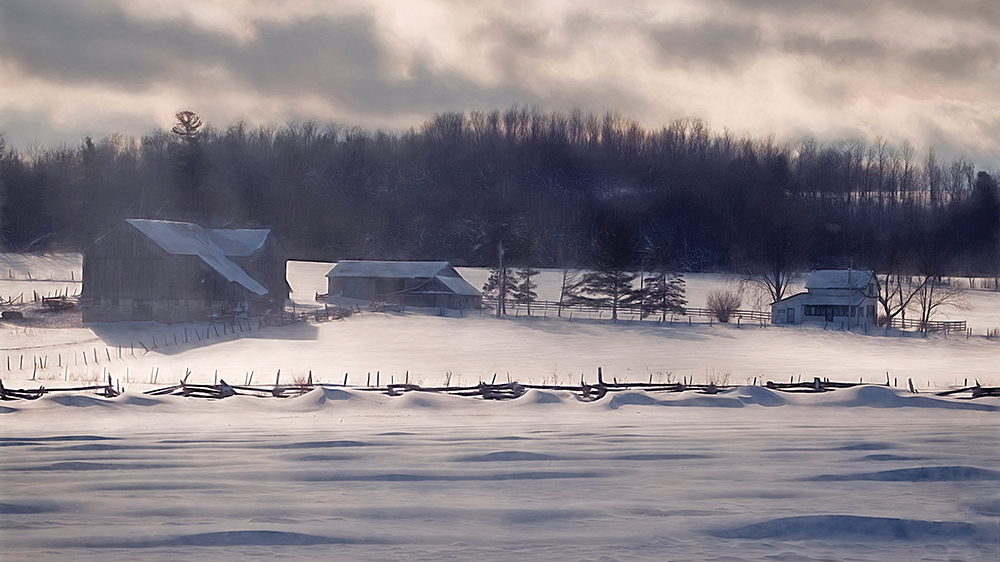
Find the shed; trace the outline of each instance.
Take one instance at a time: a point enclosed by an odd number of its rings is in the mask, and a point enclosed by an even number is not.
[[[806,291],[793,295],[772,303],[771,308],[772,324],[838,324],[844,327],[857,326],[876,323],[878,302],[874,276],[870,270],[816,270],[811,273],[805,285]]]
[[[384,302],[411,307],[432,309],[463,310],[480,308],[483,294],[470,284],[447,262],[383,261],[341,260],[328,274],[328,298],[341,302],[364,304],[375,302]]]
[[[270,229],[205,229],[193,223],[130,218],[86,249],[83,256],[83,285],[81,299],[85,322],[151,320],[168,323],[203,320],[212,316],[240,314],[261,315],[282,309],[290,291],[285,276],[285,255]]]

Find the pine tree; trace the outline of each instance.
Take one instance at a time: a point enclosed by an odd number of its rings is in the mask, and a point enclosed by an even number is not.
[[[615,215],[607,218],[602,226],[595,234],[592,258],[596,270],[583,275],[573,300],[574,304],[585,304],[601,308],[611,308],[613,321],[617,320],[619,308],[628,304],[630,296],[635,293],[632,284],[638,275],[632,272],[638,267],[641,260],[639,234],[633,225]]]
[[[531,316],[531,303],[537,300],[537,293],[533,290],[537,288],[537,283],[532,281],[532,277],[539,274],[539,271],[528,267],[516,269],[510,282],[511,295],[515,302],[527,305],[527,314]]]
[[[562,308],[574,305],[573,301],[581,283],[579,271],[573,271],[564,267],[562,273],[562,281],[560,289],[559,307],[558,316],[561,317]]]
[[[659,313],[661,317],[661,321],[665,321],[667,313],[674,314],[684,314],[687,302],[685,296],[685,282],[681,275],[674,273],[660,272],[652,276],[645,278],[642,288],[633,297],[633,301],[639,301],[643,316]]]
[[[483,287],[482,292],[484,296],[494,299],[496,303],[496,308],[498,317],[506,314],[506,301],[511,291],[510,282],[511,273],[509,268],[489,268],[490,275]]]
[[[634,293],[632,283],[637,278],[637,274],[617,269],[609,269],[590,272],[583,275],[577,289],[569,300],[570,304],[582,304],[599,308],[610,308],[612,312],[612,320],[617,320],[619,308],[628,304],[629,299]]]

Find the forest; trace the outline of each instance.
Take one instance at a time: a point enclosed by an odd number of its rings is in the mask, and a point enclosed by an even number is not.
[[[777,269],[807,271],[814,268],[861,267],[916,274],[998,276],[1000,203],[996,173],[978,169],[964,158],[944,162],[932,149],[920,153],[905,140],[895,145],[883,138],[823,143],[810,139],[789,143],[710,129],[703,121],[687,117],[653,130],[618,114],[559,113],[517,106],[501,110],[444,113],[401,133],[309,121],[254,127],[243,122],[215,127],[188,110],[177,113],[175,127],[136,138],[115,134],[102,139],[83,138],[79,145],[15,150],[0,136],[0,250],[9,252],[80,251],[127,218],[186,220],[213,227],[272,227],[293,260],[369,259],[449,260],[456,265],[496,266],[501,242],[510,266],[592,267],[601,259],[613,259],[617,267],[685,271],[719,271],[758,274]]]

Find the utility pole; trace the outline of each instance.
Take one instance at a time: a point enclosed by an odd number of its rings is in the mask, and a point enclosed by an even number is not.
[[[505,312],[506,284],[506,271],[503,263],[504,251],[502,244],[502,240],[500,240],[498,248],[498,272],[499,276],[497,302],[497,317],[500,318]]]

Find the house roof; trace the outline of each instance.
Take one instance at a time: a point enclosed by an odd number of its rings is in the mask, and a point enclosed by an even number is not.
[[[264,295],[268,292],[260,283],[253,279],[241,268],[226,257],[226,253],[213,239],[209,232],[197,225],[191,223],[142,219],[129,219],[125,222],[132,226],[169,254],[196,256],[209,267],[231,282],[235,282],[255,294]],[[236,235],[235,240],[242,240],[244,235]],[[232,238],[221,237],[227,240],[232,240]],[[237,245],[234,241],[233,246]]]
[[[837,296],[833,295],[821,295],[811,294],[807,292],[801,292],[771,303],[771,306],[781,305],[786,306],[795,303],[806,305],[848,305],[855,306],[863,304],[869,298],[862,294],[844,295]]]
[[[870,271],[862,270],[815,270],[810,275],[805,285],[806,290],[815,289],[865,289],[873,276]]]
[[[448,262],[389,261],[340,260],[326,276],[333,277],[382,278],[397,279],[428,279],[436,276],[453,277],[458,274],[451,267]]]

